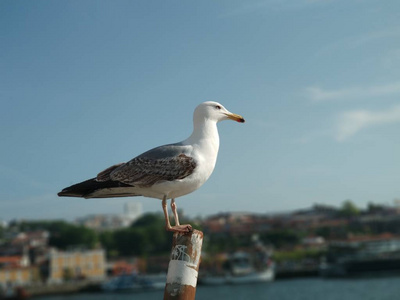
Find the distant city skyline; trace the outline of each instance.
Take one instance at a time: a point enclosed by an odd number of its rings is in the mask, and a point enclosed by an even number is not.
[[[84,224],[85,220],[102,216],[107,217],[116,217],[129,218],[126,212],[127,205],[132,205],[136,207],[142,207],[142,202],[133,202],[131,203],[124,203],[119,212],[114,212],[92,213],[84,215],[71,216],[70,218],[55,218],[20,218],[0,219],[0,225],[7,226],[10,221],[24,221],[47,220],[51,221],[60,219],[75,223],[79,223],[88,227],[92,227],[90,225]],[[200,215],[192,215],[188,214],[183,210],[179,213],[183,216],[188,216],[191,218],[207,218],[221,214],[236,214],[240,215],[244,214],[265,215],[272,215],[291,214],[297,211],[307,210],[312,208],[324,206],[332,208],[340,209],[344,203],[351,199],[347,199],[336,205],[317,203],[313,203],[306,207],[299,207],[295,209],[291,209],[278,211],[258,212],[254,211],[221,211]],[[386,207],[396,208],[400,208],[400,199],[394,199],[392,203],[370,202],[363,206],[357,206],[358,209],[367,210],[370,204],[378,205],[382,205]],[[154,213],[162,215],[162,211],[156,211],[142,212],[135,215],[136,217],[129,220],[133,221],[148,213]],[[121,228],[127,226],[126,222]]]
[[[211,100],[221,102],[230,111],[243,115],[246,124],[219,123],[220,151],[215,170],[208,182],[194,193],[177,199],[177,207],[192,217],[231,211],[243,211],[265,213],[298,209],[320,203],[338,206],[347,199],[364,208],[369,202],[391,204],[400,197],[400,32],[400,1],[328,1],[320,0],[276,1],[272,0],[177,2],[153,1],[5,1],[0,1],[0,97],[2,105],[0,112],[0,220],[23,219],[68,219],[91,214],[119,213],[125,202],[142,202],[144,212],[161,212],[161,201],[146,198],[92,199],[58,198],[57,194],[62,188],[92,177],[111,165],[129,160],[154,146],[181,141],[191,133],[193,109],[201,102]]]

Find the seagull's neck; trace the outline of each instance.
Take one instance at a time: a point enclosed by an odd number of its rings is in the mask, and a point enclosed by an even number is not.
[[[194,127],[193,131],[191,135],[184,143],[195,145],[201,148],[208,148],[217,155],[219,147],[219,136],[216,122],[212,120],[206,119],[201,120],[194,120]]]

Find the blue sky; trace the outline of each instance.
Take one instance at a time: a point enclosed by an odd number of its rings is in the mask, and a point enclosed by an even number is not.
[[[369,202],[392,204],[400,195],[400,2],[396,0],[379,1],[373,0],[159,1],[4,1],[0,1],[0,138],[0,219],[72,218],[93,213],[119,213],[125,202],[142,202],[145,211],[162,211],[159,200],[143,198],[89,200],[57,197],[56,193],[66,186],[92,177],[110,165],[128,160],[152,147],[185,139],[192,132],[192,112],[199,103],[209,100],[219,101],[231,111],[243,115],[247,123],[223,122],[219,124],[221,143],[217,166],[209,181],[195,193],[177,199],[178,206],[191,216],[204,215],[226,211],[245,211],[265,213],[308,207],[318,202],[338,206],[347,198],[364,207]]]

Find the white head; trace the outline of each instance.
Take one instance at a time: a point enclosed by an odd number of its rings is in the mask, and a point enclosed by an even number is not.
[[[218,122],[224,120],[230,119],[242,123],[246,122],[242,116],[229,112],[224,106],[217,102],[209,101],[204,102],[197,106],[194,112],[194,122],[204,122],[208,120],[211,121]]]

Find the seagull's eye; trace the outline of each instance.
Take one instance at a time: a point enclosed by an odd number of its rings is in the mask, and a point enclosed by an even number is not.
[[[215,108],[219,110],[221,109],[221,106],[220,105],[216,105]]]

